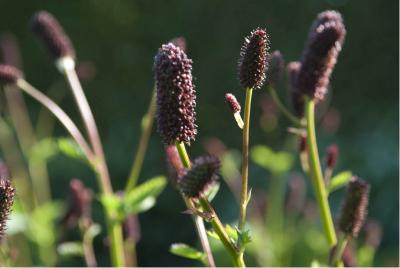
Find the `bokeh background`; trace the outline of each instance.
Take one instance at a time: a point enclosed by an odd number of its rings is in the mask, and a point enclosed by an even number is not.
[[[383,223],[384,234],[375,265],[398,265],[399,236],[398,117],[398,58],[398,0],[383,1],[341,0],[224,1],[119,1],[94,0],[78,1],[44,1],[0,0],[0,33],[8,32],[15,34],[21,50],[25,75],[31,83],[44,90],[62,79],[44,50],[27,28],[27,23],[34,12],[43,9],[53,13],[59,20],[72,39],[80,62],[89,62],[94,76],[83,85],[99,126],[115,188],[123,189],[137,144],[141,119],[146,110],[153,84],[152,63],[158,47],[172,38],[183,35],[187,40],[188,54],[194,61],[194,73],[198,97],[197,107],[199,134],[189,151],[193,155],[204,153],[204,142],[210,137],[217,137],[229,147],[240,149],[241,137],[223,100],[224,92],[234,92],[240,101],[244,99],[244,91],[239,88],[236,73],[239,51],[245,35],[258,26],[266,27],[270,35],[272,50],[279,49],[287,62],[299,59],[311,24],[318,13],[328,9],[336,9],[343,14],[347,31],[347,37],[331,82],[332,92],[330,104],[340,115],[340,125],[334,131],[328,132],[321,130],[319,135],[321,152],[331,143],[336,142],[341,150],[338,170],[349,169],[372,184],[369,215]],[[161,196],[155,208],[140,216],[141,238],[137,248],[139,263],[143,266],[172,266],[195,265],[196,263],[174,256],[167,251],[172,242],[197,243],[190,217],[179,213],[185,209],[179,196],[170,185]],[[73,160],[61,156],[53,159],[49,165],[52,192],[55,199],[66,199],[69,179],[78,177],[95,189],[95,181],[89,169]],[[277,150],[281,147],[288,123],[283,117],[279,118],[279,124],[272,130],[265,131],[260,123],[262,112],[260,101],[266,93],[266,89],[255,92],[251,144],[267,144]],[[157,134],[153,130],[140,181],[166,172],[163,147]],[[233,221],[236,216],[237,206],[226,185],[222,185],[221,193],[213,202],[225,221]],[[66,95],[61,104],[72,117],[78,119],[78,114],[71,95]],[[261,185],[257,180],[265,180],[265,173],[252,163],[250,177],[252,186]],[[107,265],[106,251],[99,237],[95,242],[100,264]],[[28,108],[35,122],[39,109],[38,104],[27,98]],[[98,203],[94,207],[94,218],[102,222],[101,209]],[[285,82],[279,87],[279,93],[284,100],[287,96]],[[81,259],[67,261],[62,265],[83,265]],[[340,197],[334,196],[331,203],[336,213]],[[61,136],[67,133],[58,125],[55,133]]]

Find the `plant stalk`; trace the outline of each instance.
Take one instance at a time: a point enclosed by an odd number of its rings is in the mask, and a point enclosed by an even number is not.
[[[113,195],[113,191],[102,145],[97,126],[89,104],[84,93],[76,72],[75,69],[70,67],[64,63],[63,70],[80,112],[89,137],[89,139],[95,154],[97,162],[96,169],[97,167],[98,176],[101,182],[100,187],[104,195]],[[106,215],[108,216],[107,221],[108,230],[111,240],[110,250],[112,263],[113,265],[118,267],[125,266],[125,259],[123,245],[123,241],[122,226],[121,222],[115,219],[116,213],[115,211],[107,211]]]
[[[215,262],[212,253],[203,219],[200,216],[196,215],[192,215],[192,218],[195,224],[199,239],[201,243],[204,252],[206,253],[208,265],[211,267],[215,267]],[[186,168],[190,168],[191,164],[190,160],[188,155],[184,144],[180,142],[176,142],[176,147],[183,165]],[[189,208],[194,206],[191,200],[187,198],[182,194],[182,198],[183,198],[186,205]]]
[[[251,104],[252,94],[253,88],[247,88],[246,91],[245,109],[244,114],[243,140],[242,149],[242,182],[241,193],[240,204],[239,227],[239,231],[243,231],[246,219],[246,213],[248,201],[248,166],[249,144],[249,136],[250,120]]]
[[[318,153],[317,143],[315,129],[315,120],[314,111],[315,105],[312,99],[306,98],[306,111],[305,111],[307,122],[307,141],[310,171],[313,184],[314,190],[319,208],[324,228],[324,230],[329,246],[332,247],[336,245],[337,241],[336,235],[333,222],[328,200],[328,197],[322,173],[320,161]]]
[[[142,120],[142,131],[138,146],[128,180],[125,190],[126,193],[133,189],[137,182],[139,177],[146,151],[151,133],[155,115],[156,109],[156,98],[155,87],[153,89],[147,113],[145,115]]]

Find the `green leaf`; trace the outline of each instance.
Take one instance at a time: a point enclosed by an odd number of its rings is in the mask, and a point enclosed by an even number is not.
[[[90,226],[86,232],[85,235],[91,240],[93,240],[96,236],[100,234],[101,230],[101,226],[100,225],[95,223],[95,224],[90,225]]]
[[[208,188],[206,192],[205,191],[205,195],[210,202],[212,201],[218,192],[220,188],[220,183],[218,182],[213,183],[209,188],[208,186]]]
[[[346,185],[351,180],[352,176],[352,172],[350,171],[345,171],[341,172],[335,176],[330,180],[328,188],[328,192],[330,193]]]
[[[252,238],[251,237],[250,232],[249,230],[245,230],[242,232],[241,233],[238,229],[237,231],[239,244],[240,251],[244,252],[245,249],[247,245],[248,244],[252,242]]]
[[[275,152],[267,146],[261,145],[257,145],[252,148],[251,153],[251,157],[254,162],[264,168],[268,170],[272,173],[277,174],[283,173],[289,171],[293,164],[293,157],[291,154],[284,152]]]
[[[309,266],[314,267],[322,267],[318,260],[316,260],[314,259],[311,263],[311,265]]]
[[[134,214],[142,212],[147,210],[154,206],[156,201],[156,197],[160,194],[165,187],[167,182],[166,178],[163,176],[159,176],[149,180],[134,188],[129,193],[125,195],[123,202],[123,206],[125,214]]]
[[[225,228],[228,235],[233,241],[235,244],[238,239],[238,234],[237,230],[228,224],[226,224]]]
[[[47,138],[41,140],[33,145],[29,153],[29,157],[31,160],[38,161],[46,161],[51,158],[58,154],[58,148],[57,143],[56,143],[54,138]]]
[[[83,246],[81,242],[64,242],[57,247],[57,253],[64,257],[71,256],[82,256],[84,255]]]
[[[183,257],[190,259],[203,260],[206,258],[206,254],[185,244],[181,243],[175,243],[170,246],[170,252],[175,255]]]
[[[207,233],[209,236],[217,240],[221,240],[220,239],[216,232],[212,230],[208,230]]]
[[[69,157],[75,159],[87,162],[86,156],[85,155],[77,143],[71,138],[59,138],[57,141],[58,149],[59,147],[60,152]]]

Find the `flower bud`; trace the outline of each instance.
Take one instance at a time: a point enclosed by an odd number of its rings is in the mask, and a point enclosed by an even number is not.
[[[5,234],[7,221],[12,208],[13,202],[14,202],[15,190],[12,186],[10,181],[7,179],[4,178],[0,179],[0,240],[2,240],[3,239]]]
[[[266,84],[269,85],[275,85],[281,80],[284,68],[284,64],[285,64],[283,56],[279,50],[275,50],[269,55],[268,60],[268,71],[266,75]]]
[[[226,93],[225,96],[225,100],[229,107],[232,111],[234,113],[240,112],[241,110],[241,108],[240,103],[239,103],[234,95],[230,93]]]
[[[369,191],[370,185],[358,177],[353,177],[347,186],[347,190],[345,198],[339,219],[339,227],[341,231],[353,237],[357,237],[360,231],[366,217],[367,211]]]
[[[30,27],[32,31],[36,34],[48,51],[52,57],[56,60],[65,57],[69,57],[75,60],[75,52],[72,44],[70,40],[57,20],[49,13],[45,11],[38,11],[32,18],[30,22]]]
[[[327,151],[326,166],[331,169],[333,169],[335,166],[336,165],[339,153],[339,150],[337,145],[336,144],[332,144],[332,145],[328,147]]]
[[[287,65],[288,85],[288,89],[292,107],[294,112],[297,117],[302,118],[304,115],[304,96],[299,90],[297,86],[297,82],[296,80],[301,66],[301,62],[291,62]]]
[[[191,168],[185,169],[181,175],[178,180],[178,187],[182,192],[186,196],[190,198],[196,198],[200,197],[204,193],[205,193],[209,185],[210,185],[217,181],[220,167],[220,162],[218,158],[214,156],[210,155],[206,155],[196,158],[193,162]]]
[[[23,75],[21,71],[14,67],[10,65],[8,65],[0,64],[0,83],[3,84],[14,84],[16,83],[18,79],[23,78]]]

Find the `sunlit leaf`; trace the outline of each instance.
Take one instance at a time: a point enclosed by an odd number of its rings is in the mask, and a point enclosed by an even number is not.
[[[272,173],[277,174],[283,173],[289,171],[292,166],[293,162],[293,157],[291,154],[284,152],[275,152],[268,147],[263,145],[256,145],[251,150],[251,158],[255,163],[268,170]]]
[[[335,176],[330,180],[328,188],[328,192],[332,192],[346,185],[351,180],[352,176],[352,172],[350,171],[345,171],[341,172]]]
[[[80,242],[64,242],[57,247],[57,253],[64,257],[71,256],[83,256],[84,253],[82,243]]]
[[[60,151],[62,153],[71,158],[77,159],[78,160],[86,161],[86,158],[83,152],[76,142],[71,138],[60,138],[58,139],[57,140],[57,144]]]
[[[174,243],[176,244],[172,244],[170,248],[170,252],[178,256],[184,257],[189,259],[204,260],[206,256],[206,254],[185,244],[181,243]]]
[[[137,213],[145,211],[151,208],[155,204],[157,196],[160,194],[165,187],[167,182],[166,178],[163,176],[158,176],[147,181],[136,187],[126,194],[123,201],[124,211],[126,214]]]

